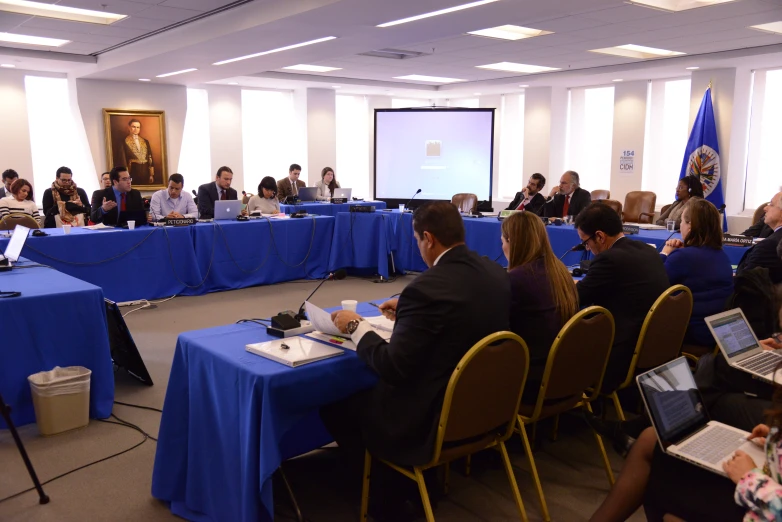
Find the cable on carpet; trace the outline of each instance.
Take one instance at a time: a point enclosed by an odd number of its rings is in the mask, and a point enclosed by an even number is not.
[[[114,404],[130,407],[147,410],[163,413],[164,412],[160,409],[153,407],[128,403],[123,402],[114,400]]]

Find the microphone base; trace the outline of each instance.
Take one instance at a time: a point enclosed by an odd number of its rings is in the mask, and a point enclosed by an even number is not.
[[[314,331],[315,329],[310,321],[302,320],[300,327],[292,328],[283,330],[283,329],[272,327],[267,327],[267,334],[273,337],[282,338],[287,338],[306,334]]]

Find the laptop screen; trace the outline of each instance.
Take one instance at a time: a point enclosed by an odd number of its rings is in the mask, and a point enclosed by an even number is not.
[[[706,318],[720,347],[723,348],[728,358],[734,357],[759,347],[759,345],[754,335],[750,326],[746,321],[739,309],[736,309],[735,312],[716,319]]]
[[[638,376],[638,383],[659,438],[664,448],[681,440],[706,424],[709,420],[689,366],[685,358],[681,357],[655,369]]]
[[[21,254],[24,245],[29,233],[30,229],[20,225],[16,225],[12,236],[5,249],[4,256],[13,262],[17,262]]]

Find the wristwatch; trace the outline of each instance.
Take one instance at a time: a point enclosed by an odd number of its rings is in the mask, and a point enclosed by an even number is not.
[[[348,322],[346,326],[346,332],[351,335],[355,332],[359,325],[359,323],[365,320],[362,318],[358,318],[360,319],[355,319]]]

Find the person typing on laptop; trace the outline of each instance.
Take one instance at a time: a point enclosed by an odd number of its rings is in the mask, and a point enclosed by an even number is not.
[[[232,170],[226,166],[221,166],[216,173],[215,181],[201,185],[198,190],[197,200],[198,202],[198,212],[201,219],[210,219],[214,218],[215,210],[215,201],[238,200],[237,191],[231,187],[233,176]]]
[[[321,181],[316,182],[315,186],[317,189],[316,200],[321,201],[330,201],[336,188],[341,188],[339,182],[336,180],[334,170],[329,167],[325,167],[321,173]]]
[[[144,204],[140,191],[132,188],[130,174],[125,166],[115,166],[109,174],[112,181],[112,187],[105,189],[102,195],[102,205],[92,210],[91,220],[95,223],[101,223],[115,227],[123,221],[123,213],[132,213],[137,215],[144,212]],[[152,217],[148,215],[146,221],[151,221]]]

